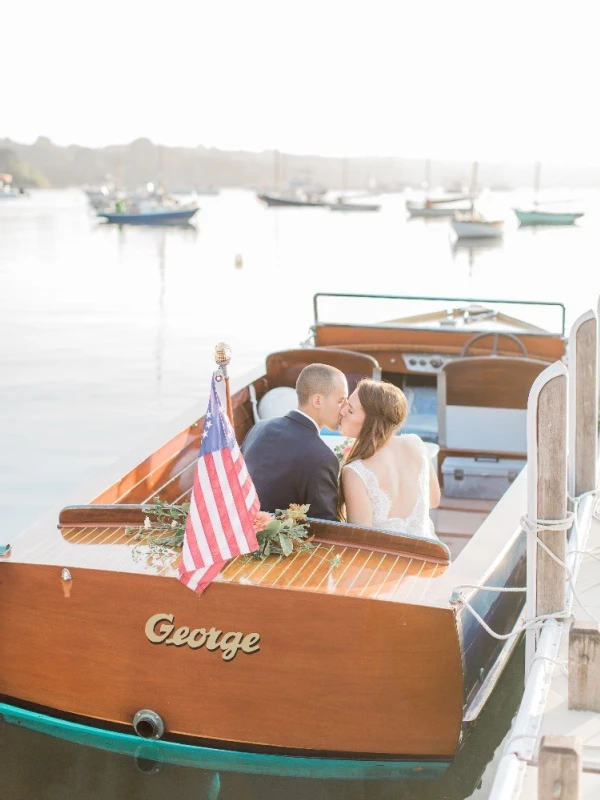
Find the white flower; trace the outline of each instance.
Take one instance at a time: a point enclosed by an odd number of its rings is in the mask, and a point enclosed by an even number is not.
[[[144,520],[144,527],[146,530],[150,530],[151,528],[151,522],[149,517],[147,515]]]

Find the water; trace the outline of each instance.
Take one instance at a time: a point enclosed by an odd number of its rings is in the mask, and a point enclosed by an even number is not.
[[[487,207],[508,217],[504,242],[471,246],[453,245],[447,220],[407,220],[401,196],[385,196],[380,214],[333,214],[324,209],[266,209],[249,192],[233,191],[202,199],[195,229],[118,228],[98,223],[79,190],[32,192],[32,197],[0,204],[0,540],[8,539],[51,507],[63,505],[76,487],[98,476],[103,468],[193,404],[206,385],[213,366],[212,349],[217,340],[229,341],[234,351],[233,374],[240,374],[271,350],[294,345],[306,337],[312,320],[312,295],[318,291],[482,297],[560,301],[566,304],[568,326],[587,308],[595,307],[598,287],[594,280],[600,255],[600,199],[592,193],[582,199],[588,213],[576,228],[518,229],[508,210],[521,199],[515,194],[490,195]],[[505,734],[518,703],[522,667],[515,659],[490,708],[440,784],[420,784],[305,781],[205,772],[167,766],[156,774],[142,774],[128,758],[105,754],[4,725],[0,730],[0,746],[10,754],[7,798],[43,800],[86,796],[94,799],[171,797],[176,800],[200,797],[338,797],[484,798],[494,766],[487,768],[482,789],[475,787]]]

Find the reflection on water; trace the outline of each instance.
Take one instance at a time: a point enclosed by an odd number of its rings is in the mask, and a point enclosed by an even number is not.
[[[470,278],[473,277],[473,271],[476,260],[482,261],[485,254],[501,249],[504,244],[504,238],[457,238],[451,241],[451,249],[453,260],[455,261],[459,260],[461,256],[466,254],[468,262],[468,274]]]
[[[598,287],[589,283],[599,261],[598,198],[590,193],[585,202],[588,214],[573,228],[519,230],[510,209],[519,199],[507,194],[492,195],[493,215],[507,218],[503,243],[452,245],[448,220],[407,219],[403,196],[384,196],[380,214],[332,215],[325,209],[267,209],[249,192],[231,191],[202,199],[200,211],[188,228],[118,227],[97,222],[79,190],[32,192],[30,197],[2,203],[0,215],[0,537],[9,538],[50,507],[63,505],[76,487],[100,475],[103,468],[193,404],[206,386],[213,366],[212,353],[215,341],[228,340],[234,351],[231,373],[240,375],[271,350],[291,346],[306,338],[312,319],[312,297],[316,291],[399,295],[485,297],[565,302],[569,323],[594,303]],[[464,798],[473,792],[517,705],[522,666],[515,660],[492,705],[440,783],[411,786],[398,782],[370,784],[334,783],[220,774],[166,766],[156,774],[142,774],[128,758],[105,754],[5,725],[0,731],[0,741],[11,757],[3,765],[4,796],[17,799],[156,797],[238,797],[391,797]]]

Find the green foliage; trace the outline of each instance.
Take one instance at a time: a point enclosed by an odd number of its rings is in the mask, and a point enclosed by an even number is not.
[[[154,558],[160,561],[169,560],[178,555],[172,548],[181,548],[184,542],[186,522],[190,506],[189,502],[178,505],[168,503],[155,497],[153,504],[143,508],[146,516],[143,526],[126,528],[126,534],[133,536],[136,540],[136,551],[139,558]],[[255,522],[256,535],[259,548],[256,552],[242,556],[243,563],[247,563],[254,559],[264,560],[271,554],[287,557],[295,551],[305,552],[314,550],[315,546],[310,542],[309,524],[305,518],[310,505],[291,504],[287,510],[276,509],[274,516],[261,511]],[[331,557],[330,569],[336,568],[341,561],[341,555]]]
[[[135,535],[136,539],[143,541],[147,544],[153,544],[164,547],[179,547],[183,545],[187,517],[191,503],[187,502],[180,505],[170,504],[156,497],[153,504],[142,509],[147,515],[143,526],[126,528],[126,534]]]
[[[309,526],[305,519],[310,505],[301,505],[291,504],[289,508],[285,510],[277,509],[274,514],[261,529],[257,530],[257,539],[260,549],[251,555],[262,560],[273,553],[287,557],[296,549],[309,550],[313,547],[309,540]]]

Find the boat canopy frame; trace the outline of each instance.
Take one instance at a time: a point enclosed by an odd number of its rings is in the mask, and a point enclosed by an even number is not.
[[[322,292],[313,295],[314,327],[320,324],[352,326],[352,323],[327,323],[319,321],[318,306],[319,298],[345,298],[360,299],[426,301],[445,302],[463,304],[504,304],[514,306],[532,306],[561,309],[561,330],[559,335],[564,339],[566,322],[566,309],[564,304],[559,302],[543,302],[527,300],[511,300],[496,298],[480,298],[398,295],[323,292]],[[398,326],[383,323],[379,324],[371,324],[359,323],[357,327],[392,329],[398,329]],[[532,332],[528,335],[558,335],[550,332],[546,334],[536,334]]]

